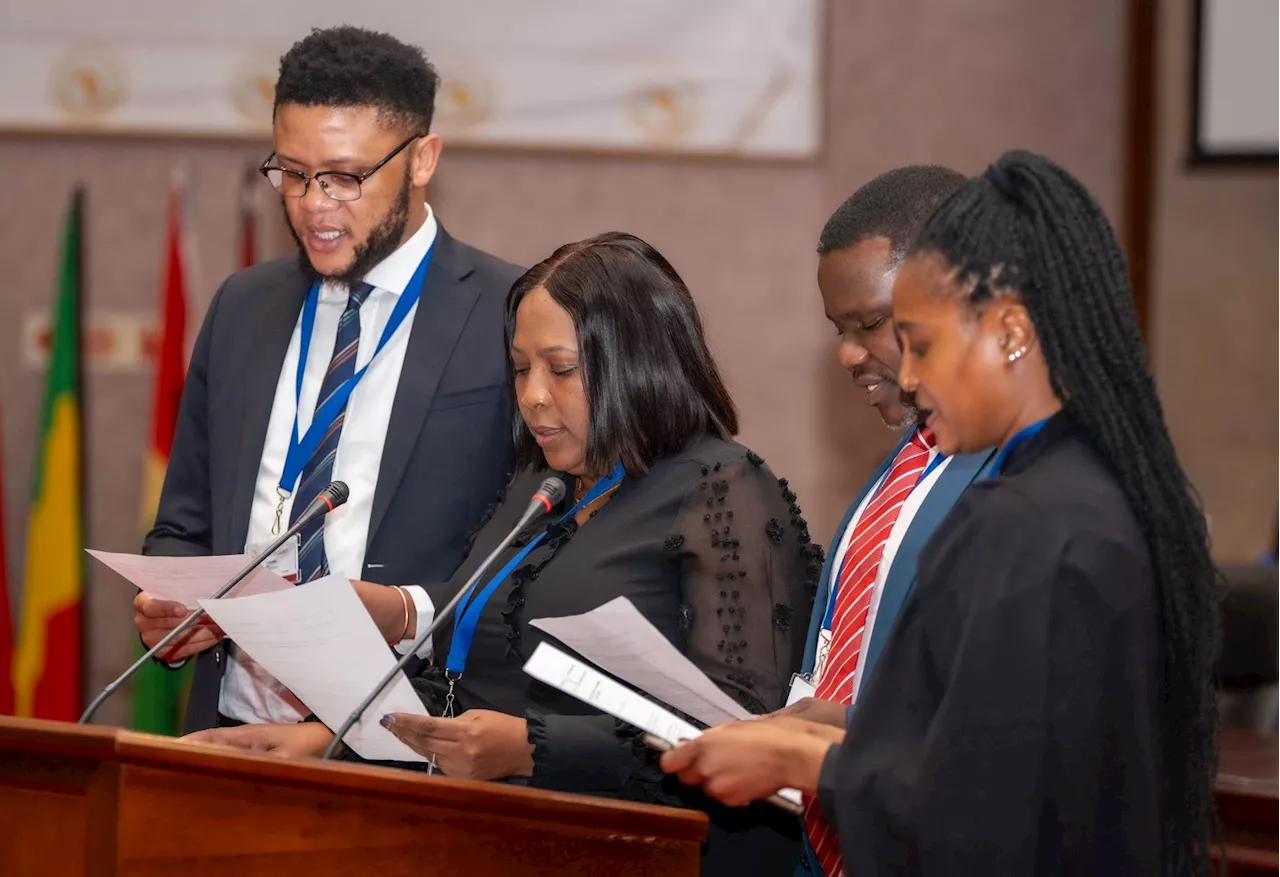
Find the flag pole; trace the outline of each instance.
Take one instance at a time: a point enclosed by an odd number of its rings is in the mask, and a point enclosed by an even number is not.
[[[175,167],[171,175],[166,197],[165,231],[163,239],[153,366],[153,405],[143,462],[141,521],[144,534],[153,526],[159,503],[165,470],[169,460],[186,370],[186,319],[190,285],[189,210],[187,174]],[[191,666],[176,670],[151,663],[140,669],[132,683],[130,725],[133,729],[159,734],[173,735],[180,732],[183,696],[191,675]]]

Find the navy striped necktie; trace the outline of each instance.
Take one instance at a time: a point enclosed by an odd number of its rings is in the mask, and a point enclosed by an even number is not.
[[[365,283],[349,292],[348,303],[339,321],[332,358],[322,382],[314,410],[319,411],[327,400],[354,375],[361,331],[360,307],[375,288]],[[338,413],[311,458],[303,468],[297,488],[294,492],[290,521],[291,525],[314,498],[331,481],[346,411],[345,405]],[[299,582],[308,582],[328,574],[329,566],[323,539],[325,517],[320,517],[303,528],[299,535],[301,544],[298,556]],[[353,575],[359,575],[361,571],[346,571]]]

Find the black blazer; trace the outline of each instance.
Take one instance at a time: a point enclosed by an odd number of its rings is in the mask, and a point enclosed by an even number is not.
[[[1160,875],[1164,728],[1159,718],[1164,695],[1159,598],[1150,550],[1115,473],[1070,416],[1060,412],[1035,436],[1014,447],[998,476],[967,488],[920,554],[918,579],[848,720],[844,743],[831,748],[823,764],[819,791],[823,813],[837,831],[848,875],[947,875],[951,877],[1058,875]]]
[[[465,556],[467,538],[506,483],[512,467],[512,401],[509,390],[503,316],[505,296],[522,270],[452,239],[441,227],[416,314],[390,419],[373,505],[362,577],[369,581],[394,584],[447,580]],[[224,282],[212,301],[195,345],[183,393],[171,456],[155,523],[144,543],[143,554],[175,556],[240,553],[244,549],[261,454],[280,372],[309,284],[294,255],[239,271]],[[226,643],[200,654],[185,721],[186,732],[215,726]]]

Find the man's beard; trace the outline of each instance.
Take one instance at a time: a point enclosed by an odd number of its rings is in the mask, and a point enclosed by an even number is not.
[[[870,375],[877,377],[881,382],[889,384],[897,391],[902,415],[896,422],[881,421],[890,430],[896,432],[907,430],[916,426],[920,419],[920,412],[915,404],[914,395],[903,390],[898,383],[896,374],[877,364],[866,363],[850,370],[850,376],[856,382],[865,376]]]
[[[336,275],[323,275],[311,263],[302,240],[296,231],[286,212],[286,224],[297,245],[299,266],[311,283],[326,281],[340,285],[349,291],[359,285],[370,270],[389,256],[400,246],[408,222],[410,190],[409,179],[407,173],[403,185],[392,207],[383,218],[370,232],[365,241],[355,246],[355,258],[347,269]]]
[[[904,392],[901,402],[902,406],[902,417],[897,424],[887,425],[892,431],[900,431],[909,430],[917,426],[920,420],[920,411]]]
[[[886,427],[892,431],[897,432],[908,431],[916,427],[921,421],[921,410],[916,406],[914,395],[901,389],[894,380],[893,382],[899,393],[899,402],[901,410],[901,417],[894,423],[885,423]]]

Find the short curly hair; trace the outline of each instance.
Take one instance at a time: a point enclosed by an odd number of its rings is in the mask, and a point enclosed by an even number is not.
[[[823,228],[818,245],[819,256],[849,248],[871,237],[889,238],[894,264],[899,264],[905,255],[907,248],[938,204],[965,182],[965,176],[953,170],[933,165],[914,165],[891,170],[866,183],[837,209]]]
[[[315,29],[281,57],[272,115],[284,104],[331,107],[376,107],[385,123],[415,133],[429,133],[439,77],[421,48],[406,44],[387,34],[349,26]]]

